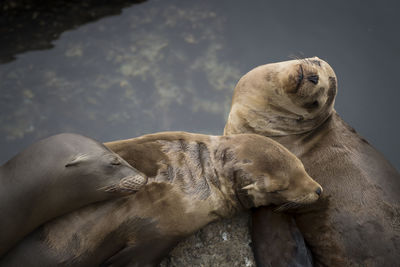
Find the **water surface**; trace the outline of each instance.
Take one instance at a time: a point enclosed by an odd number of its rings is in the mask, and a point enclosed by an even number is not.
[[[1,4],[0,25],[0,163],[4,162],[32,142],[50,135],[62,132],[76,132],[104,141],[127,138],[158,131],[179,130],[212,134],[222,134],[235,84],[242,75],[257,65],[288,59],[292,56],[317,56],[329,62],[335,70],[338,77],[339,85],[336,108],[340,115],[389,159],[400,170],[400,159],[397,152],[400,148],[399,108],[397,104],[400,90],[397,80],[400,41],[399,32],[400,19],[396,17],[398,8],[395,1],[323,1],[235,1],[187,0],[111,1],[83,1],[75,2],[49,1],[43,6],[27,1],[5,1]]]

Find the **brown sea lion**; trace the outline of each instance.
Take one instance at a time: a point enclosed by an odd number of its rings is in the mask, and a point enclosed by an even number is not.
[[[224,134],[255,133],[270,137],[282,144],[301,159],[308,173],[324,187],[324,196],[314,208],[312,212],[300,213],[293,216],[313,254],[315,265],[320,266],[398,266],[400,251],[400,175],[383,156],[341,119],[333,108],[337,87],[337,79],[333,70],[325,61],[315,58],[295,60],[259,66],[242,77],[235,88],[231,109]],[[278,255],[273,246],[264,246],[272,241],[277,242],[275,233],[285,233],[285,238],[290,238],[291,234],[286,230],[292,223],[289,217],[278,219],[270,219],[275,215],[266,209],[259,209],[253,215],[253,239],[256,261],[259,266],[268,266],[272,263],[280,262],[271,266],[285,266],[298,264],[307,254],[303,253],[297,258],[296,253],[303,245],[292,238],[289,246],[280,246],[287,250],[284,257]],[[270,230],[261,235],[263,226],[268,226]]]
[[[141,190],[134,195],[89,206],[46,224],[39,230],[30,235],[0,261],[0,266],[96,266],[100,264],[107,266],[154,266],[171,250],[176,243],[211,222],[222,218],[229,217],[239,211],[256,206],[273,204],[285,206],[311,203],[317,200],[322,192],[322,187],[308,176],[299,160],[285,148],[274,141],[258,135],[212,136],[179,132],[168,132],[148,135],[142,137],[105,144],[150,177],[149,181]]]
[[[76,134],[60,134],[42,140],[30,146],[0,167],[0,257],[19,240],[45,222],[51,219],[84,206],[88,204],[121,196],[134,192],[144,185],[147,180],[145,176],[103,145],[92,139]]]

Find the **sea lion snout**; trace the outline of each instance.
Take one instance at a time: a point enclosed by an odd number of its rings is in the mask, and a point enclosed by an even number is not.
[[[290,209],[294,209],[301,208],[302,206],[314,203],[319,200],[322,194],[323,190],[321,186],[310,177],[307,174],[300,179],[296,178],[297,182],[293,182],[295,186],[287,190],[280,193],[281,198],[280,199],[280,203],[276,202],[275,204],[279,205],[276,211],[284,211]]]
[[[292,186],[285,195],[288,201],[300,204],[310,204],[318,200],[322,194],[323,190],[321,186],[315,181],[307,175],[305,175],[300,178],[294,178],[292,181]]]
[[[70,176],[74,171],[76,176],[81,175],[87,181],[88,187],[97,183],[98,187],[106,192],[120,193],[124,194],[128,192],[138,191],[143,186],[147,183],[147,177],[116,154],[107,150],[101,153],[95,152],[91,153],[79,154],[72,157],[65,166],[70,172]]]
[[[118,186],[119,186],[119,189],[125,191],[123,190],[132,191],[137,191],[144,186],[147,182],[147,177],[143,175],[139,174],[135,174],[137,175],[128,176],[122,179],[121,180]]]
[[[112,183],[102,188],[101,189],[109,193],[122,193],[122,194],[135,192],[139,190],[146,184],[148,180],[147,176],[136,169],[127,164],[129,163],[122,162],[122,163],[114,172],[108,179]],[[116,182],[115,179],[120,179]]]
[[[104,167],[108,169],[109,175],[108,179],[112,184],[104,189],[108,192],[118,192],[125,193],[130,192],[137,191],[147,183],[147,176],[132,166],[122,158],[119,155],[112,153],[103,156],[104,160]]]

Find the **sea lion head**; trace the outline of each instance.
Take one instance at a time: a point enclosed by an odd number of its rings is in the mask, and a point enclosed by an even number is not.
[[[63,150],[69,150],[69,155],[62,164],[64,169],[64,175],[77,180],[77,186],[84,188],[91,188],[110,193],[127,193],[139,190],[143,186],[147,183],[147,177],[141,172],[134,168],[118,155],[110,150],[102,144],[92,139],[82,136],[74,134],[61,134],[54,137],[56,139],[63,139],[64,145],[68,147]]]
[[[233,134],[249,132],[270,136],[280,136],[303,133],[313,130],[323,123],[332,113],[337,89],[337,81],[335,73],[329,64],[317,57],[294,60],[263,65],[255,68],[243,76],[239,81],[235,89],[228,121],[225,127],[225,134]]]
[[[283,146],[269,138],[253,134],[243,134],[239,141],[235,137],[235,144],[232,144],[233,153],[230,157],[236,157],[237,162],[232,175],[233,175],[239,200],[243,203],[247,196],[251,199],[251,206],[265,206],[270,204],[281,205],[289,202],[293,206],[307,204],[317,201],[322,193],[322,187],[307,174],[301,161]]]

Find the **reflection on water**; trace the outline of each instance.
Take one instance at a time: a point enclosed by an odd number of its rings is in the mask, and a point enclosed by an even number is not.
[[[48,49],[54,47],[52,41],[57,40],[64,31],[76,28],[83,24],[95,21],[106,16],[120,14],[123,8],[136,3],[144,2],[146,0],[115,0],[111,1],[87,0],[82,1],[40,0],[1,0],[0,5],[0,36],[2,49],[0,51],[0,63],[8,62],[15,59],[16,54],[31,50]]]
[[[3,63],[0,67],[0,164],[34,141],[59,132],[76,132],[104,141],[136,136],[146,133],[169,130],[182,130],[212,134],[222,133],[234,86],[241,75],[256,65],[288,59],[291,54],[310,56],[317,55],[329,61],[337,71],[339,79],[339,94],[336,106],[341,115],[389,157],[399,169],[400,163],[392,144],[400,130],[379,117],[396,114],[394,102],[396,84],[388,79],[378,81],[372,77],[389,77],[394,74],[396,58],[395,49],[400,43],[390,32],[394,30],[393,9],[373,4],[362,6],[345,2],[333,1],[327,4],[312,0],[309,4],[260,1],[167,1],[156,0],[144,1],[61,1],[7,0],[0,3],[0,59]],[[377,50],[384,57],[392,57],[393,61],[383,61],[372,55]],[[379,86],[386,90],[384,95],[373,89]],[[370,109],[377,103],[386,103],[378,109]],[[381,129],[387,129],[383,138]],[[370,23],[372,15],[377,19]],[[342,19],[336,20],[339,12]],[[380,49],[383,43],[386,49]]]
[[[95,23],[85,25],[73,31],[66,32],[55,42],[53,49],[19,55],[17,60],[2,66],[1,77],[1,108],[0,125],[1,147],[7,147],[0,156],[3,162],[22,147],[37,139],[59,132],[78,132],[103,141],[131,137],[151,132],[167,130],[183,130],[216,134],[221,134],[230,103],[232,90],[241,73],[234,62],[224,59],[221,52],[227,46],[222,34],[225,20],[205,4],[189,5],[152,1],[144,4],[136,5],[123,11],[122,15],[103,19]]]

